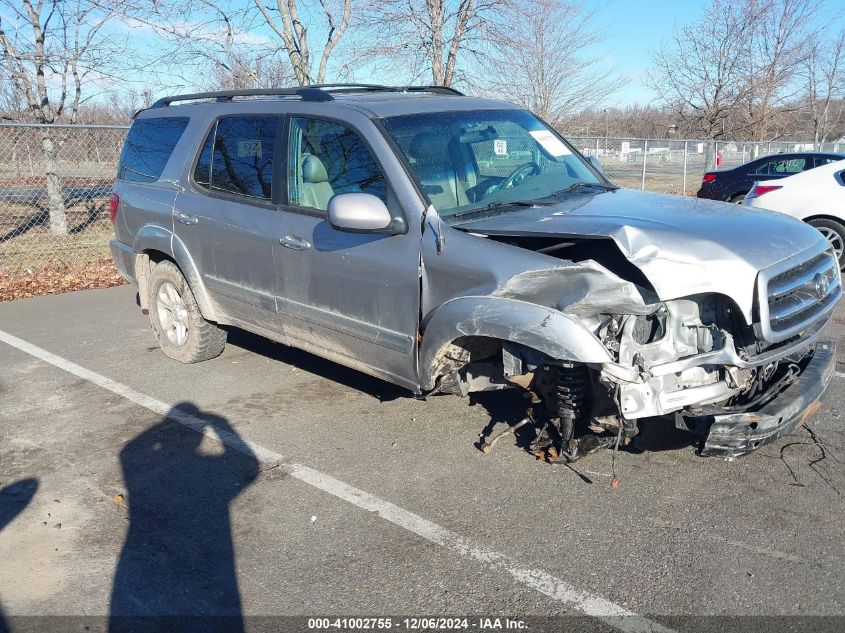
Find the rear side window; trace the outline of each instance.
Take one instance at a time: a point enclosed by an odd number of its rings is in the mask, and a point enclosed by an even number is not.
[[[194,172],[194,181],[210,189],[269,201],[272,197],[273,160],[278,121],[277,116],[234,116],[221,118],[206,139]]]
[[[138,182],[153,182],[159,179],[173,151],[189,121],[188,117],[169,117],[137,120],[132,124],[123,148],[118,169],[118,178]]]
[[[805,158],[794,158],[792,159],[782,160],[770,163],[769,172],[770,175],[781,174],[793,174],[798,173],[804,170],[806,162]]]

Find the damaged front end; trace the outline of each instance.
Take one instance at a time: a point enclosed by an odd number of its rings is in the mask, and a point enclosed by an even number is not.
[[[733,312],[729,301],[719,297],[667,301],[654,315],[611,318],[603,328],[604,342],[617,353],[617,360],[596,367],[600,381],[612,395],[611,413],[624,420],[636,421],[648,418],[672,419],[677,428],[701,437],[700,454],[733,458],[747,453],[790,432],[818,409],[818,401],[831,379],[835,362],[835,343],[817,341],[829,316],[814,323],[800,335],[779,344],[767,344],[754,336],[755,328],[744,324]]]
[[[836,344],[819,340],[842,293],[838,265],[829,250],[797,255],[759,273],[753,314],[751,320],[730,296],[714,292],[661,301],[653,287],[623,262],[572,257],[571,248],[557,267],[521,273],[511,278],[492,293],[493,297],[545,306],[577,326],[603,349],[603,359],[590,347],[590,356],[567,353],[574,346],[569,338],[560,354],[538,349],[528,337],[548,326],[548,317],[504,340],[475,336],[487,314],[477,310],[459,326],[464,338],[456,339],[438,358],[439,389],[460,393],[518,385],[527,390],[531,407],[520,427],[530,423],[536,428],[528,450],[549,462],[569,462],[602,448],[619,448],[638,435],[641,420],[656,419],[697,436],[701,455],[735,458],[791,432],[815,413],[834,372]],[[489,437],[481,449],[488,450],[493,444]],[[510,241],[506,236],[495,236],[496,241]]]

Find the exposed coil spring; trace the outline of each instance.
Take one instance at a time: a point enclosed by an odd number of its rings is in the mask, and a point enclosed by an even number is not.
[[[557,377],[555,389],[556,407],[557,417],[566,418],[574,421],[580,417],[589,386],[586,366],[582,365],[565,364],[557,366]]]
[[[589,387],[589,379],[586,366],[566,363],[553,367],[551,392],[548,404],[552,416],[559,419],[559,430],[562,441],[566,443],[574,437],[575,424],[582,416]]]

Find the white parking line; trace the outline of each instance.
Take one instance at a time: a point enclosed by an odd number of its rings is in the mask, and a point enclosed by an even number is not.
[[[398,506],[302,464],[284,462],[282,455],[223,430],[210,430],[208,422],[200,417],[174,409],[169,405],[76,364],[19,338],[0,330],[0,341],[124,398],[157,414],[171,419],[239,451],[254,454],[266,467],[278,464],[298,480],[365,510],[375,513],[385,520],[461,556],[475,560],[496,571],[506,572],[517,582],[579,612],[598,618],[620,630],[633,633],[673,633],[672,630],[601,597],[578,589],[566,582],[541,570],[526,568],[506,555],[478,544],[465,537]]]

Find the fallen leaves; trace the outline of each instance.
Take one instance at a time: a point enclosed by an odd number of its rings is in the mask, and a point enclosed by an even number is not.
[[[78,264],[66,264],[59,262],[53,262],[37,270],[9,271],[0,269],[0,302],[49,294],[56,294],[77,290],[112,287],[126,283],[117,271],[111,258],[101,257],[90,262]]]

